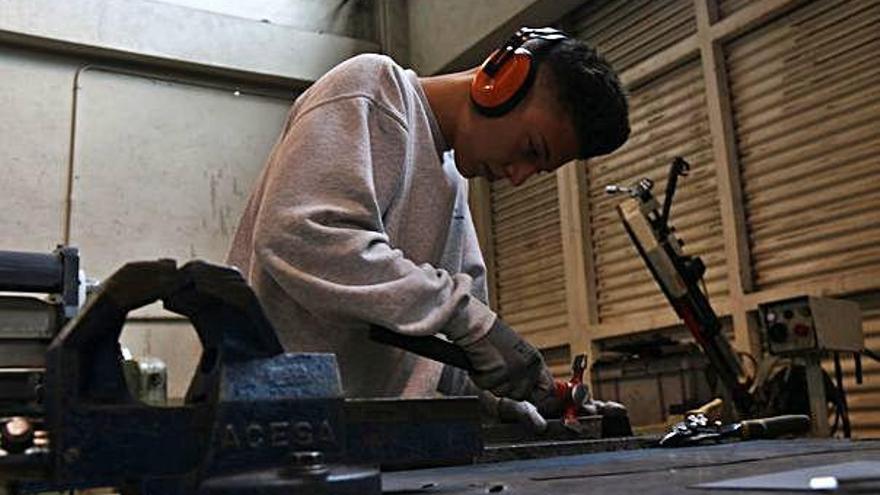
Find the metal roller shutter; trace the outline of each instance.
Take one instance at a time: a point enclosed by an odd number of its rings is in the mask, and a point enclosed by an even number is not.
[[[727,17],[739,10],[751,4],[755,4],[757,0],[715,0],[718,10],[719,17],[722,19]]]
[[[591,2],[571,17],[563,26],[571,35],[589,42],[605,55],[617,70],[621,71],[668,48],[696,31],[693,0],[613,0]]]
[[[544,348],[566,344],[568,338],[564,271],[556,174],[531,177],[525,184],[515,188],[503,179],[491,184],[491,206],[494,249],[495,289],[498,303],[497,310],[502,319],[537,347]]]
[[[717,185],[701,69],[697,60],[631,91],[632,134],[625,147],[607,158],[590,162],[588,172],[593,251],[597,281],[599,320],[603,322],[660,311],[671,311],[666,300],[628,239],[614,208],[621,198],[607,196],[603,191],[607,184],[629,185],[644,176],[654,179],[658,198],[662,198],[669,166],[674,156],[684,156],[692,165],[691,175],[681,181],[671,215],[671,222],[686,242],[685,253],[700,255],[708,268],[706,280],[711,298],[726,295],[728,290],[720,210],[717,198]]]
[[[875,59],[880,50],[880,0],[863,1],[816,1],[727,45],[726,49],[736,132],[756,288],[761,289],[788,286],[831,275],[841,276],[880,262],[880,130],[880,66]]]

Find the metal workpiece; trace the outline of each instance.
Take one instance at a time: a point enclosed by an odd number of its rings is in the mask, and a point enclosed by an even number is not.
[[[367,462],[379,464],[383,469],[398,469],[473,463],[481,454],[484,446],[479,399],[475,397],[444,397],[428,399],[346,399],[345,412],[348,456],[348,462]]]
[[[478,464],[483,464],[525,460],[534,460],[608,452],[643,449],[654,447],[659,439],[659,435],[640,435],[593,439],[555,440],[532,441],[496,444],[489,444],[485,447],[478,460]]]
[[[589,416],[577,416],[579,428],[571,428],[566,422],[565,418],[547,420],[547,429],[539,433],[524,427],[517,423],[501,423],[484,425],[483,434],[487,447],[508,444],[521,444],[531,442],[538,443],[601,439],[606,438],[615,438],[631,436],[632,430],[627,415],[591,415]]]

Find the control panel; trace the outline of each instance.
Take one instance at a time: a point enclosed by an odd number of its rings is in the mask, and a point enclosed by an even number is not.
[[[864,348],[861,312],[857,303],[851,301],[809,296],[800,297],[759,305],[760,319],[764,330],[771,355],[788,354],[805,351],[836,351],[861,352]]]

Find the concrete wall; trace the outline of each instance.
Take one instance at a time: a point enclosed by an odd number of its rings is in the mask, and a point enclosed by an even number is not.
[[[377,42],[379,37],[376,15],[374,11],[376,2],[372,0],[268,0],[251,1],[231,0],[155,0],[158,2],[263,22],[271,24],[291,27],[303,31],[329,34]]]
[[[480,63],[489,52],[521,25],[539,27],[554,24],[566,14],[586,1],[584,0],[497,0],[480,2],[469,0],[445,0],[441,1],[411,0],[408,5],[409,33],[409,52],[411,65],[421,74],[431,74],[468,68]]]
[[[67,243],[80,247],[82,268],[91,278],[104,279],[126,261],[169,257],[184,261],[194,257],[222,263],[232,233],[251,186],[281,126],[293,95],[258,95],[198,80],[173,80],[148,72],[136,73],[85,65],[81,60],[0,46],[0,106],[0,159],[5,173],[0,177],[0,249],[47,252],[57,244]],[[154,304],[131,314],[140,320],[124,332],[123,341],[137,357],[158,350],[169,365],[171,393],[181,396],[201,349],[190,326]]]
[[[3,0],[0,4],[0,42],[4,41],[121,60],[132,60],[153,65],[284,84],[306,85],[341,61],[357,53],[380,50],[375,38],[376,14],[362,2],[320,2],[309,0],[268,0],[241,2],[241,8],[231,1],[215,2],[191,0],[158,1],[146,0]],[[307,13],[322,13],[303,28],[293,24]]]
[[[360,51],[378,51],[376,20],[370,1],[267,0],[246,2],[183,0],[3,0],[0,4],[0,209],[0,249],[48,252],[61,242],[80,247],[82,267],[91,278],[104,279],[126,261],[170,257],[182,262],[196,257],[221,263],[242,208],[297,91],[338,62]],[[170,395],[183,396],[201,349],[191,325],[155,304],[132,313],[121,340],[136,357],[151,355],[163,359],[168,364]]]

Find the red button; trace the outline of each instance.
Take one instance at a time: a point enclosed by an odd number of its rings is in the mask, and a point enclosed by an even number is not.
[[[801,324],[796,324],[793,329],[795,335],[803,337],[808,335],[809,333],[809,329],[810,329],[807,325]]]

